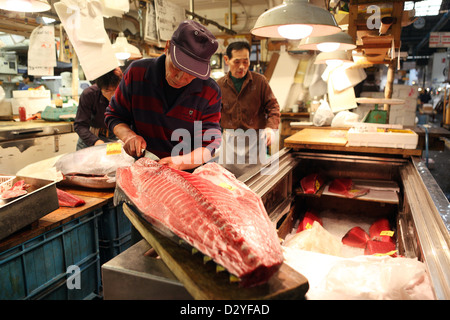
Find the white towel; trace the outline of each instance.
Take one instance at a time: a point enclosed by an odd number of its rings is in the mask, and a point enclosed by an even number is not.
[[[119,66],[118,60],[116,58],[110,41],[104,28],[100,2],[96,0],[63,0],[54,4],[55,9],[63,25],[79,59],[81,65],[86,76],[87,80],[93,80]]]
[[[56,58],[54,25],[50,26],[39,26],[31,32],[28,53],[28,74],[38,76],[53,75],[53,68],[57,65]]]

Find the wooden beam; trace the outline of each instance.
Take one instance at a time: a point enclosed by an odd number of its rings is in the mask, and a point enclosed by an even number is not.
[[[390,99],[392,98],[393,90],[393,84],[394,80],[395,70],[397,63],[397,59],[393,59],[389,65],[388,71],[387,74],[387,81],[384,94],[386,99]],[[386,123],[389,123],[389,119],[390,107],[389,103],[384,105],[384,110],[388,112],[387,113]]]
[[[356,0],[350,0],[349,13],[349,19],[348,34],[352,37],[354,42],[356,43],[357,39],[357,26],[355,22],[357,20],[358,14],[358,7],[355,3]]]
[[[399,48],[401,44],[400,45],[401,39],[401,31],[402,27],[401,24],[403,12],[404,4],[403,2],[395,2],[394,1],[393,6],[392,16],[396,21],[391,27],[391,33],[394,39],[394,42],[395,48]]]

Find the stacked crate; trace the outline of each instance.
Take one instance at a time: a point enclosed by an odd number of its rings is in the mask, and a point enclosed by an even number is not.
[[[102,210],[96,210],[70,221],[39,236],[29,240],[0,254],[0,300],[37,299],[77,300],[86,299],[93,299],[100,296],[100,267],[98,233],[98,219],[102,214]],[[72,277],[79,277],[73,282],[75,286],[70,284]],[[80,271],[75,273],[70,270]]]
[[[116,206],[109,204],[103,207],[103,213],[99,220],[99,239],[100,261],[103,264],[111,259],[131,246],[131,224],[130,222],[123,212],[122,205]]]

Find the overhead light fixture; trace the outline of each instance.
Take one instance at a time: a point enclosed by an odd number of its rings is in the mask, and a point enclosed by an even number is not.
[[[0,0],[0,9],[9,11],[24,12],[42,12],[47,11],[51,9],[51,5],[49,4],[47,0]]]
[[[318,50],[324,52],[330,52],[338,50],[352,50],[357,47],[353,40],[353,38],[345,32],[341,31],[341,32],[334,34],[325,36],[315,37],[308,37],[301,40],[298,48],[302,50]]]
[[[115,42],[112,46],[115,53],[117,59],[122,60],[132,59],[131,60],[142,58],[142,54],[140,52],[138,48],[128,43],[128,42],[123,32],[120,32]]]
[[[342,31],[331,13],[324,9],[309,3],[308,0],[284,0],[283,4],[268,10],[259,16],[251,33],[256,36],[271,38],[285,38],[293,40],[301,39],[310,36],[322,36],[336,33]]]
[[[328,52],[322,52],[318,54],[315,60],[314,64],[326,64],[329,66],[337,66],[341,65],[345,63],[352,63],[353,65],[353,60],[352,56],[350,52],[344,51],[338,50],[340,51]]]

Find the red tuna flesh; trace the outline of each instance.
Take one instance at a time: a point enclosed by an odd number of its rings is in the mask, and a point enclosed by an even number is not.
[[[304,217],[298,227],[297,232],[297,233],[307,229],[311,229],[314,222],[315,221],[316,221],[322,225],[322,221],[317,215],[315,212],[307,211],[304,216]]]
[[[395,242],[393,237],[395,232],[391,230],[390,224],[388,220],[386,219],[381,219],[373,223],[369,229],[370,238],[373,240],[396,243]]]
[[[370,238],[366,231],[359,227],[354,227],[348,231],[342,239],[342,243],[349,246],[354,247],[362,248],[366,248],[366,245]]]
[[[367,255],[388,255],[393,257],[397,257],[396,246],[392,242],[388,242],[369,240],[367,243],[364,254]]]
[[[324,181],[322,177],[319,174],[315,173],[307,176],[301,179],[301,186],[302,188],[304,193],[309,194],[315,194],[320,188],[323,185]]]
[[[65,191],[61,190],[57,188],[57,194],[60,208],[61,206],[68,207],[77,207],[85,204],[84,200],[69,193]]]
[[[329,186],[328,189],[329,192],[339,194],[349,198],[352,198],[364,195],[368,193],[369,189],[368,188],[360,189],[353,189],[353,182],[351,178],[337,178],[332,181]]]
[[[246,287],[265,283],[279,269],[283,261],[281,245],[275,228],[270,220],[260,197],[217,163],[209,163],[197,169],[192,173],[176,170],[147,158],[140,158],[131,167],[118,168],[116,178],[117,186],[149,222],[162,232],[168,230],[214,260],[232,274],[240,278],[240,285]]]
[[[26,194],[27,192],[25,189],[29,187],[29,185],[25,184],[25,180],[19,180],[8,190],[4,191],[1,195],[1,198],[4,199],[10,199],[18,197]]]

